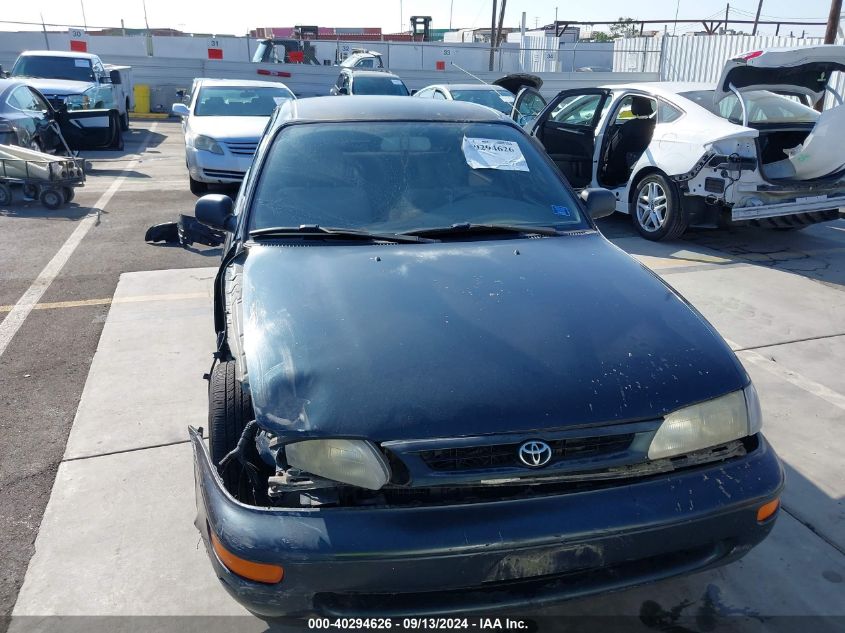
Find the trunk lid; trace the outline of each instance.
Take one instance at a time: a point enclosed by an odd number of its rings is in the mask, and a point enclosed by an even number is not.
[[[732,84],[737,90],[767,90],[779,93],[808,95],[815,104],[822,98],[827,87],[831,74],[836,71],[845,71],[845,45],[821,45],[796,48],[775,48],[748,52],[728,60],[725,64],[716,88],[715,99],[717,103],[730,93]]]

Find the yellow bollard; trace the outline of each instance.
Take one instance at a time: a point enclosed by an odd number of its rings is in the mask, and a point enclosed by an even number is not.
[[[135,103],[134,113],[145,114],[150,113],[150,96],[151,94],[149,85],[137,84],[134,87]]]

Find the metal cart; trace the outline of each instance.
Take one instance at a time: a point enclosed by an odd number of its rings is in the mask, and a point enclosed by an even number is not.
[[[73,156],[65,157],[55,156],[15,146],[0,145],[0,206],[9,205],[12,200],[12,191],[10,185],[17,184],[22,185],[25,198],[37,199],[48,209],[54,210],[71,201],[74,197],[74,188],[83,185],[86,180],[82,162]]]

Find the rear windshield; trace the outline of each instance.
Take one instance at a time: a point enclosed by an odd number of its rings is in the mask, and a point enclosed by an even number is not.
[[[405,85],[400,79],[393,77],[388,77],[360,76],[353,79],[353,93],[357,95],[385,95],[408,96],[409,92]]]
[[[814,123],[820,115],[816,111],[800,102],[798,97],[784,96],[767,91],[758,90],[742,92],[748,111],[748,123],[766,124],[771,123]],[[734,123],[742,123],[742,108],[735,94],[729,94],[716,104],[714,100],[715,91],[706,90],[681,93],[681,95],[695,102],[713,113]]]
[[[450,91],[454,100],[471,102],[489,107],[510,116],[511,115],[514,98],[512,94],[504,90],[502,92],[492,89],[451,89]]]
[[[87,82],[95,81],[90,59],[80,58],[37,56],[21,56],[11,71],[13,76],[23,77],[46,78]]]
[[[247,87],[209,86],[201,88],[194,110],[194,116],[270,116],[278,104],[295,97],[289,89],[282,87]]]
[[[251,210],[249,228],[296,227],[305,224],[393,232],[447,226],[457,223],[498,223],[555,227],[565,229],[588,227],[570,190],[562,183],[557,172],[522,132],[506,124],[437,122],[344,122],[294,124],[278,132],[262,168]],[[497,154],[489,162],[478,163],[475,150],[491,146],[506,148],[507,158]]]

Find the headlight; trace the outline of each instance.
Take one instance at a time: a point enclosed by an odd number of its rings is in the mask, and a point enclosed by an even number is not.
[[[223,154],[223,150],[217,141],[210,137],[202,135],[198,135],[193,138],[193,145],[196,149],[201,150],[208,151],[215,154]]]
[[[89,109],[90,105],[90,100],[89,95],[83,94],[81,95],[70,95],[66,97],[65,102],[69,110]]]
[[[384,457],[371,443],[359,440],[335,439],[307,440],[286,445],[285,454],[288,462],[291,466],[320,477],[372,490],[378,490],[390,480],[390,470]]]
[[[711,447],[752,435],[760,431],[762,424],[762,417],[758,397],[752,383],[745,389],[711,400],[678,410],[666,416],[654,437],[649,448],[648,456],[651,460],[676,456]]]

